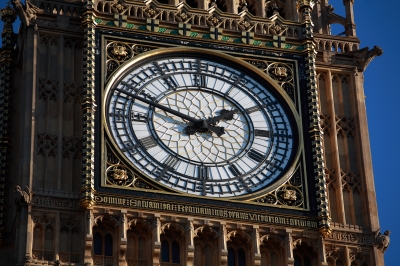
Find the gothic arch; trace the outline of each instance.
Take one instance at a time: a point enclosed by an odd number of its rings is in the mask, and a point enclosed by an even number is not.
[[[228,260],[228,264],[234,262],[239,265],[251,265],[251,243],[252,245],[251,237],[247,233],[242,230],[238,229],[239,230],[234,230],[227,233]]]
[[[183,261],[184,248],[185,238],[185,229],[179,224],[175,222],[167,223],[161,226],[161,237],[160,235],[161,243],[161,250],[160,263],[163,265],[170,265],[167,263],[171,263],[175,265],[182,265]]]
[[[151,226],[146,220],[142,219],[133,219],[127,222],[128,227],[127,234],[127,247],[126,258],[128,265],[147,265],[151,259],[152,256],[151,251],[151,243],[152,237]]]
[[[283,256],[284,252],[284,241],[279,237],[275,235],[263,235],[260,239],[260,244],[261,262],[261,266],[279,266],[283,265],[284,260]]]
[[[211,227],[206,225],[196,228],[194,232],[194,244],[195,248],[194,255],[194,259],[195,265],[205,265],[209,266],[216,265],[217,261],[214,259],[217,254],[216,250],[218,246],[218,233]]]
[[[293,242],[293,251],[295,262],[295,266],[297,262],[300,265],[317,266],[319,261],[318,248],[316,244],[310,240],[305,238],[301,238],[294,241]]]

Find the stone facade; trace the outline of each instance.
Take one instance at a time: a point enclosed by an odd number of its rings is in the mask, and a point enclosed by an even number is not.
[[[326,0],[267,0],[185,0],[114,1],[98,0],[75,1],[13,0],[10,5],[0,10],[4,26],[0,51],[0,129],[1,133],[0,152],[0,260],[3,265],[125,265],[129,266],[206,265],[290,265],[294,266],[345,265],[384,265],[383,254],[390,244],[389,231],[381,235],[378,218],[363,88],[363,72],[374,57],[383,54],[380,48],[360,48],[356,34],[353,10],[354,0],[344,0],[346,17],[336,14]],[[104,109],[102,98],[106,85],[120,67],[139,56],[157,53],[158,48],[184,49],[194,47],[210,51],[218,51],[249,63],[249,70],[262,72],[280,90],[298,113],[300,152],[296,162],[296,168],[284,182],[264,194],[240,200],[233,198],[226,200],[189,196],[166,188],[133,171],[107,138],[102,113]],[[123,181],[111,178],[107,169],[112,165],[133,173]],[[344,26],[343,36],[330,36],[330,26],[335,22]],[[16,35],[11,28],[18,15],[22,23]]]

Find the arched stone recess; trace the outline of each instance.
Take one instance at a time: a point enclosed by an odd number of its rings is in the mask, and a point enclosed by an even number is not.
[[[217,250],[218,252],[218,240],[219,234],[211,226],[206,225],[198,227],[194,231],[194,244],[195,248],[194,255],[194,265],[198,265],[217,266],[219,261],[217,259],[218,255]]]
[[[243,230],[238,229],[228,232],[227,235],[228,261],[228,265],[253,265],[252,258],[252,244],[251,237]]]
[[[164,266],[174,265],[175,266],[184,265],[184,261],[185,257],[184,255],[187,251],[185,246],[186,240],[185,230],[183,226],[175,222],[170,223],[166,223],[161,226],[161,237],[160,235],[161,243],[161,247],[160,264]]]
[[[320,261],[319,257],[318,248],[316,244],[310,240],[305,238],[301,238],[293,241],[293,249],[294,261],[294,265],[315,266],[317,266],[319,261]]]
[[[283,266],[284,264],[284,260],[285,248],[284,241],[279,237],[275,235],[271,235],[267,234],[260,237],[260,244],[261,262],[261,266]]]
[[[127,265],[148,265],[151,260],[152,256],[152,234],[151,230],[152,228],[150,223],[143,219],[133,219],[128,221],[127,226],[127,244],[126,259]]]
[[[95,217],[93,223],[93,240],[92,251],[93,265],[110,265],[117,264],[118,260],[118,256],[119,248],[117,244],[119,237],[119,223],[117,219],[112,216],[108,214],[104,214]]]
[[[47,217],[47,213],[44,213],[42,217],[34,217],[33,222],[34,227],[33,228],[33,235],[32,258],[38,261],[45,261],[54,260],[54,254],[55,228],[55,219]]]
[[[332,250],[326,252],[326,255],[328,266],[343,266],[346,264],[344,263],[346,260],[344,254],[344,250],[343,248],[339,248],[335,246]]]

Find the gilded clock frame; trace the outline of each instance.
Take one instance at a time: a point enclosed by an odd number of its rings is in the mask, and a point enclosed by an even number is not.
[[[222,52],[209,49],[202,49],[190,47],[171,45],[165,45],[161,48],[158,43],[153,43],[149,41],[137,40],[134,41],[128,38],[116,38],[102,35],[102,46],[107,48],[107,43],[112,42],[126,42],[130,43],[134,42],[146,47],[152,47],[145,52],[139,54],[124,62],[106,77],[101,78],[101,142],[101,187],[134,191],[140,191],[148,193],[154,193],[169,194],[184,197],[192,197],[218,201],[225,201],[243,203],[244,200],[246,204],[269,206],[276,206],[281,208],[309,210],[310,203],[308,197],[307,175],[304,150],[302,120],[299,103],[301,103],[299,89],[300,88],[298,74],[293,68],[291,69],[294,81],[295,99],[291,98],[277,82],[260,69],[245,61],[258,60],[263,60],[271,62],[278,62],[282,64],[286,61],[297,69],[298,67],[298,61],[291,59],[285,59],[277,61],[277,58],[266,56],[236,54],[233,52]],[[136,62],[148,59],[162,54],[182,52],[183,47],[187,53],[201,53],[213,56],[217,53],[220,59],[240,64],[240,67],[246,68],[261,80],[265,81],[274,89],[274,94],[278,94],[284,101],[291,113],[290,115],[294,118],[292,122],[296,128],[297,134],[297,150],[293,159],[291,166],[286,168],[286,172],[278,179],[268,186],[252,193],[239,196],[218,198],[203,196],[199,196],[174,190],[160,183],[157,184],[152,180],[140,174],[140,170],[124,158],[124,155],[117,148],[108,130],[104,111],[106,102],[105,94],[109,87],[116,79]],[[128,175],[133,175],[130,186],[121,185],[117,185],[107,182],[107,172],[111,165],[119,166],[127,170]],[[290,186],[297,194],[300,193],[302,198],[300,204],[295,204],[291,206],[286,203],[280,203],[276,196],[279,190],[284,190]],[[104,48],[101,55],[102,61],[102,69],[101,73],[107,73],[107,49]],[[300,186],[296,188],[291,182],[294,175],[298,175],[302,176],[302,182]],[[265,201],[266,196],[274,194],[275,192],[276,202],[271,204]],[[116,164],[111,164],[108,160],[107,152],[112,151],[114,160],[119,162]],[[155,48],[157,44],[160,48]]]

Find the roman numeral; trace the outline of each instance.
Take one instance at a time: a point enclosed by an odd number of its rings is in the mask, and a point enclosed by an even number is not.
[[[178,86],[177,81],[176,83],[175,79],[171,76],[164,79],[165,84],[168,86],[168,89],[173,89],[173,90],[177,88]]]
[[[237,167],[236,165],[232,164],[228,166],[228,168],[234,176],[238,176],[242,174],[241,173]]]
[[[209,167],[205,166],[198,166],[197,171],[199,180],[200,179],[209,179]]]
[[[264,130],[255,129],[255,136],[262,137],[270,138],[271,136],[271,135],[270,131]]]
[[[234,75],[233,78],[235,78],[235,80],[231,87],[228,90],[225,94],[227,95],[231,92],[234,87],[242,86],[246,86],[244,85],[248,82],[247,81],[242,79],[245,77],[245,74],[243,73],[239,76]]]
[[[165,160],[163,164],[164,164],[164,169],[160,172],[159,173],[157,178],[156,179],[158,182],[170,169],[174,169],[178,162],[178,160],[177,158],[170,155],[169,155],[166,160]]]
[[[263,105],[261,106],[256,106],[245,109],[245,111],[249,114],[256,112],[261,110],[261,108],[265,108],[266,106],[267,105]]]
[[[171,169],[169,168],[174,168],[177,164],[178,163],[178,159],[177,158],[170,155],[169,155],[167,159],[166,159],[164,163],[165,167],[166,168]]]
[[[259,162],[263,160],[265,158],[264,154],[261,153],[253,149],[249,149],[251,150],[248,153],[248,157],[254,160],[255,161]]]
[[[194,86],[205,87],[207,87],[206,77],[203,75],[198,74],[194,74],[193,76],[193,80]]]
[[[123,118],[126,117],[124,114],[122,110],[117,110],[113,113],[109,113],[109,114],[111,117],[115,117],[116,122],[117,121],[121,121],[125,119]]]
[[[138,112],[131,112],[131,121],[141,122],[146,123],[148,122],[148,116],[147,118],[146,114]]]
[[[148,150],[157,146],[158,146],[157,142],[155,140],[152,136],[150,136],[140,139],[139,140],[141,144],[142,144],[144,148]]]
[[[130,81],[134,84],[130,84],[124,81],[121,81],[121,84],[124,85],[129,88],[136,92],[139,90],[135,85],[138,85],[134,83],[136,82]]]
[[[123,152],[130,150],[134,150],[132,149],[137,148],[141,146],[141,143],[137,143],[139,144],[132,145],[128,145],[124,148],[120,150]]]

